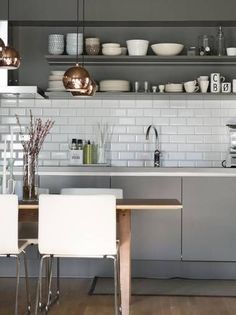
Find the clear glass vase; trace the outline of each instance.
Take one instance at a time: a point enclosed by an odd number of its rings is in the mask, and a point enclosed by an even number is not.
[[[25,153],[23,157],[23,200],[37,200],[38,198],[38,156],[33,154]]]

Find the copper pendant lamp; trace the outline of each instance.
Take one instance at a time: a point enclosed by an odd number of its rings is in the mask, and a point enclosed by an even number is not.
[[[18,52],[12,47],[8,46],[5,46],[0,54],[0,65],[1,69],[5,69],[12,70],[18,69],[20,65],[20,56]]]
[[[20,64],[20,56],[18,52],[15,48],[9,46],[5,46],[5,45],[4,41],[0,38],[0,68],[3,69],[14,70],[19,68]],[[8,0],[8,22],[9,20],[9,2]]]
[[[79,12],[79,0],[77,0],[77,35],[76,54],[77,52],[76,59],[76,65],[68,69],[65,73],[63,79],[63,83],[65,87],[66,90],[71,92],[73,96],[92,96],[95,94],[96,90],[96,84],[92,78],[90,77],[89,73],[84,67],[79,65],[78,60],[78,44]],[[83,35],[84,33],[84,5],[84,0],[83,1]],[[83,59],[84,61],[84,57],[83,55]]]

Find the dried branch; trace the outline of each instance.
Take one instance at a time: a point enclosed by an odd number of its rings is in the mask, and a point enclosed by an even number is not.
[[[21,138],[21,143],[23,147],[24,153],[37,157],[40,151],[46,137],[49,133],[55,122],[50,120],[48,120],[44,123],[43,123],[41,118],[38,118],[34,120],[31,109],[30,111],[30,123],[28,127],[26,129],[26,134],[24,133],[23,132],[21,124],[18,115],[16,115],[15,114],[17,123],[20,128],[20,132],[19,133],[22,139]],[[24,137],[27,133],[29,139],[25,140]]]

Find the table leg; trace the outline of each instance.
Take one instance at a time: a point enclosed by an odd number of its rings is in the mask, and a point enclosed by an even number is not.
[[[125,210],[123,211],[119,211],[119,228],[120,250],[120,274],[121,296],[121,301],[122,315],[129,315],[130,313],[131,286],[131,210]]]

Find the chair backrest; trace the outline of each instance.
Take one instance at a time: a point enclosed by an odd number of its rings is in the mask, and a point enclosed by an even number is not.
[[[115,196],[109,195],[58,195],[39,195],[39,234],[38,236],[39,250],[41,254],[51,254],[61,256],[79,256],[86,257],[112,255],[116,254],[116,200]]]
[[[113,195],[118,199],[122,199],[123,197],[123,191],[122,189],[118,189],[100,188],[64,188],[62,189],[61,190],[61,194],[64,195],[99,195],[104,194],[109,195]]]
[[[18,197],[15,195],[0,195],[0,254],[17,254],[19,250],[18,249]]]

